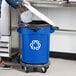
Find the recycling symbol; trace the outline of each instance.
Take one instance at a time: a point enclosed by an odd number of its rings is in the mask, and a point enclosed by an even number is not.
[[[32,42],[30,44],[31,49],[34,50],[39,50],[41,48],[41,44],[39,40],[32,40]]]

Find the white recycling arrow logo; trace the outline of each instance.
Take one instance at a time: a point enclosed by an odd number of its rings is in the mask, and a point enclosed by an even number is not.
[[[41,48],[41,44],[39,40],[32,40],[32,42],[30,44],[31,49],[34,50],[39,50]]]

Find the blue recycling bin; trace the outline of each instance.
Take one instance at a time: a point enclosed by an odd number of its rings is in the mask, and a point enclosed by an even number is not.
[[[20,27],[16,30],[20,33],[21,45],[21,59],[23,63],[32,64],[37,65],[41,64],[45,64],[49,62],[49,49],[50,37],[50,33],[53,33],[54,31],[55,30],[49,27],[51,26],[41,28],[39,29],[34,30],[32,29],[26,28],[22,26]]]

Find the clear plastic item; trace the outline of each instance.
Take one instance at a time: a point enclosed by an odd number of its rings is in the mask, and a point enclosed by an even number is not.
[[[32,22],[32,19],[33,15],[31,11],[30,10],[26,10],[28,11],[23,11],[25,12],[21,13],[20,17],[22,22],[27,23]]]

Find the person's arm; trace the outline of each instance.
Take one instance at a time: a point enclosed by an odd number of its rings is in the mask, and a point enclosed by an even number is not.
[[[14,8],[18,9],[16,8],[18,8],[18,3],[25,4],[31,4],[26,0],[6,0],[7,3]]]
[[[6,0],[7,3],[14,8],[18,10],[19,14],[21,14],[24,10],[25,9],[21,6],[24,6],[24,4],[31,4],[26,0]],[[18,3],[21,4],[19,7]]]
[[[0,0],[0,18],[1,16],[1,8],[2,0]]]
[[[18,8],[18,3],[17,5],[18,2],[21,3],[24,1],[22,0],[6,0],[7,3],[12,7],[16,9]]]
[[[0,6],[1,8],[2,1],[3,0],[0,0]]]

